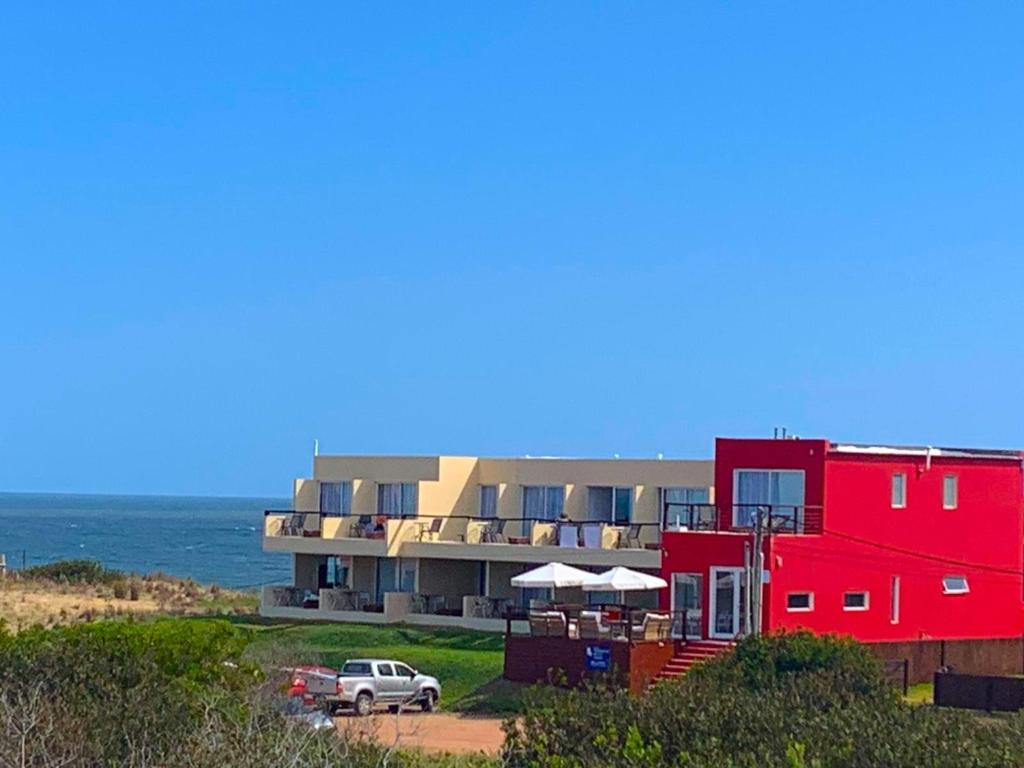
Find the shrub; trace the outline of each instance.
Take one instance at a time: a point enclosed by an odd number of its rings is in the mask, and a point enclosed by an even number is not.
[[[120,572],[108,569],[97,561],[85,559],[71,559],[58,561],[48,564],[30,567],[20,572],[24,577],[29,578],[76,584],[110,584],[123,578]]]
[[[113,587],[113,595],[115,599],[122,600],[126,599],[128,592],[128,584],[122,579],[114,582]]]

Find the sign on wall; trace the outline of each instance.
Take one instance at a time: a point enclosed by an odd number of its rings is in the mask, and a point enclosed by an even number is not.
[[[611,648],[602,646],[592,645],[588,645],[585,650],[586,656],[586,668],[590,671],[609,671],[611,663]]]

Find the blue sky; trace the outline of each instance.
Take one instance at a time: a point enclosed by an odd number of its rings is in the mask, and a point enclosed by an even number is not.
[[[1022,306],[1024,80],[1020,4],[811,4],[230,4],[26,4],[5,9],[0,43],[0,490],[288,495],[291,478],[308,472],[314,437],[324,452],[711,456],[713,436],[768,436],[774,426],[835,439],[1013,447],[1024,445]]]

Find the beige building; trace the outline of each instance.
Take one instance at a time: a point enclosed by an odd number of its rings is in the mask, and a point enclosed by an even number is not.
[[[295,480],[292,511],[267,511],[264,523],[264,550],[293,554],[294,584],[264,589],[261,611],[265,616],[371,622],[400,622],[500,630],[505,609],[554,596],[511,587],[510,578],[537,565],[556,561],[595,571],[618,565],[655,572],[661,567],[660,535],[668,510],[679,504],[713,502],[713,461],[526,458],[316,456],[312,478]],[[614,595],[558,593],[557,598],[564,601],[613,600]]]

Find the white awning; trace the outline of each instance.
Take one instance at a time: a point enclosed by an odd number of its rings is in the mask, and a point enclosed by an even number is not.
[[[558,588],[579,587],[592,578],[594,574],[560,563],[549,563],[516,576],[511,579],[512,586],[526,588]]]
[[[667,582],[662,578],[626,568],[618,565],[607,571],[590,577],[582,586],[585,591],[615,591],[619,592],[632,591],[644,591],[660,589],[667,587]]]

